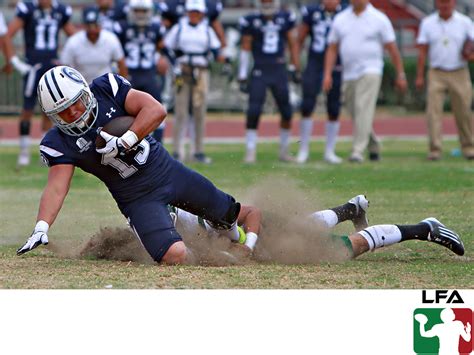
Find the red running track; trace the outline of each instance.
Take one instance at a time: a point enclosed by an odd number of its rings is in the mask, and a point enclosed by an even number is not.
[[[401,118],[396,116],[380,115],[375,121],[375,132],[380,136],[427,136],[427,128],[425,119],[422,115]],[[227,119],[223,120],[209,119],[206,125],[206,137],[213,138],[241,138],[245,136],[244,118],[240,119]],[[18,137],[18,122],[14,119],[0,119],[0,140],[10,139],[14,139]],[[259,136],[269,138],[279,136],[279,125],[277,120],[264,120],[260,123],[259,132]],[[446,116],[443,120],[443,133],[447,135],[456,135],[457,131],[454,119]],[[341,123],[340,136],[351,136],[352,132],[352,121],[342,118]],[[315,122],[313,132],[313,136],[323,136],[325,121],[319,118]],[[41,133],[40,128],[40,119],[34,119],[32,126],[32,138],[40,138]],[[292,135],[297,136],[299,129],[299,119],[294,119],[292,130]],[[172,118],[167,122],[166,131],[166,137],[170,137],[173,123]]]

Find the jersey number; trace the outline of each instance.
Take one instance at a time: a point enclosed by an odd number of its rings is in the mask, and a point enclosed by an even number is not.
[[[324,51],[326,46],[326,42],[327,28],[326,23],[322,22],[315,25],[313,27],[313,41],[312,48],[314,52],[318,52],[319,53]]]
[[[108,165],[112,167],[118,171],[121,177],[125,179],[129,177],[139,170],[133,165],[129,165],[120,159],[116,157],[112,158],[106,158],[103,154],[101,163],[104,165]],[[143,148],[135,155],[134,160],[140,165],[145,164],[148,158],[150,150],[150,146],[149,142],[144,138],[137,146]]]
[[[154,44],[150,43],[145,43],[141,45],[137,43],[128,42],[125,47],[127,54],[126,63],[129,68],[135,69],[140,68],[145,69],[149,69],[153,66],[154,62],[156,48]]]
[[[57,28],[57,24],[53,23],[47,25],[39,23],[36,27],[35,49],[40,50],[55,50],[57,45],[56,40]]]
[[[279,41],[279,35],[278,31],[265,31],[263,37],[263,47],[262,52],[268,54],[272,54],[277,53],[278,49]]]

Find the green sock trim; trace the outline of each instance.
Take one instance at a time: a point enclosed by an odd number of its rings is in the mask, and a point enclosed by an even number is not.
[[[338,235],[331,235],[331,238],[335,241],[340,240],[338,241],[342,241],[342,242],[349,252],[351,256],[353,255],[353,251],[352,244],[349,238],[349,236],[345,235],[342,236]]]
[[[239,234],[239,244],[245,244],[247,237],[246,239],[246,234],[244,230],[239,226],[237,226],[237,227]]]

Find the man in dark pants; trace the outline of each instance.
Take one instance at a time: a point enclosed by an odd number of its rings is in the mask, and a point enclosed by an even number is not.
[[[307,35],[309,34],[310,40],[307,65],[303,77],[303,99],[301,111],[302,119],[300,125],[300,147],[297,159],[297,163],[305,163],[309,156],[309,144],[313,128],[312,113],[315,107],[317,97],[321,91],[324,69],[324,60],[327,44],[327,38],[334,16],[342,10],[339,0],[323,0],[322,5],[315,5],[303,6],[301,11],[303,20],[299,28],[298,39],[299,46],[302,50]],[[341,81],[341,65],[339,57],[337,63],[332,73],[333,83],[331,90],[327,93],[326,100],[328,119],[326,123],[326,145],[325,149],[324,160],[332,164],[339,164],[343,160],[335,154],[335,146],[337,137],[339,130],[339,124]]]
[[[247,85],[248,68],[250,61],[250,51],[252,54],[254,62],[248,89],[249,97],[249,104],[247,112],[246,155],[244,161],[250,163],[256,163],[257,130],[260,117],[265,100],[267,87],[271,90],[281,115],[280,132],[280,145],[279,160],[284,161],[293,161],[292,157],[288,154],[292,109],[289,99],[288,76],[286,65],[285,51],[287,42],[290,49],[291,60],[295,73],[299,72],[299,61],[294,27],[296,18],[294,14],[280,9],[279,1],[265,0],[260,3],[259,11],[240,18],[241,40],[241,48],[238,79],[241,83],[241,88],[244,92]]]

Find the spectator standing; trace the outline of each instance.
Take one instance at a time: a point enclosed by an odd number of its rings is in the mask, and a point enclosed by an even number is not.
[[[89,8],[84,10],[83,15],[83,22],[85,29],[71,36],[66,43],[61,53],[60,58],[61,63],[74,68],[81,72],[86,80],[89,84],[97,77],[113,71],[112,64],[117,63],[120,75],[124,77],[128,77],[128,72],[125,63],[124,53],[120,42],[114,33],[102,29],[99,20],[99,11],[94,8]]]
[[[8,32],[8,40],[12,39],[19,30],[23,28],[26,63],[22,61],[16,56],[11,57],[11,63],[23,76],[23,109],[21,113],[19,126],[20,136],[20,152],[17,164],[19,168],[30,164],[30,124],[36,102],[38,82],[43,74],[57,64],[58,37],[61,28],[69,36],[75,33],[75,28],[69,20],[72,14],[71,7],[52,0],[39,0],[31,2],[18,2],[16,9],[16,17],[10,22]],[[43,114],[43,133],[51,127],[50,121]]]
[[[427,97],[427,116],[429,132],[429,160],[437,160],[441,159],[442,143],[442,136],[441,127],[444,101],[446,90],[449,94],[452,108],[456,121],[463,155],[468,159],[474,159],[474,150],[471,107],[472,99],[472,84],[466,58],[462,54],[464,43],[474,40],[474,26],[472,20],[455,10],[456,0],[436,0],[436,6],[438,11],[428,16],[422,20],[417,41],[419,48],[416,85],[419,89],[424,88],[424,73],[426,58],[428,57],[429,63]]]
[[[183,134],[189,110],[189,105],[191,100],[195,131],[194,135],[195,143],[194,161],[207,164],[213,162],[204,152],[205,118],[207,110],[207,98],[209,87],[209,75],[208,66],[212,57],[222,60],[219,51],[221,44],[215,32],[205,18],[206,5],[204,0],[186,0],[186,7],[187,16],[181,19],[167,34],[165,38],[165,46],[176,54],[175,71],[176,75],[175,84],[175,117],[173,131],[173,154],[176,159],[183,160],[185,155]]]
[[[343,68],[343,80],[345,84],[345,100],[350,114],[354,123],[354,131],[352,151],[348,161],[361,163],[364,159],[363,154],[368,147],[370,161],[378,161],[380,157],[380,143],[373,129],[373,123],[377,99],[380,88],[383,70],[383,52],[386,48],[396,68],[396,79],[395,84],[400,90],[405,91],[407,86],[402,60],[395,41],[396,39],[393,27],[387,16],[372,6],[368,0],[351,0],[351,5],[335,18],[328,38],[329,44],[325,59],[323,89],[327,92],[332,88],[332,72],[336,63],[338,51],[341,57]]]
[[[313,128],[312,113],[316,104],[316,100],[321,90],[324,70],[324,57],[327,46],[327,38],[333,19],[343,9],[340,4],[340,0],[323,0],[322,4],[303,6],[301,10],[302,16],[302,22],[299,27],[298,36],[299,47],[302,49],[305,40],[308,35],[310,36],[310,46],[308,52],[308,59],[302,82],[303,94],[303,99],[301,111],[302,119],[300,123],[300,147],[297,159],[297,163],[305,163],[309,156],[309,144]],[[335,147],[339,129],[340,97],[342,78],[342,68],[339,56],[336,65],[332,73],[332,80],[333,84],[326,96],[326,103],[328,118],[326,125],[326,144],[324,156],[325,161],[332,164],[339,164],[343,160],[335,154]]]

